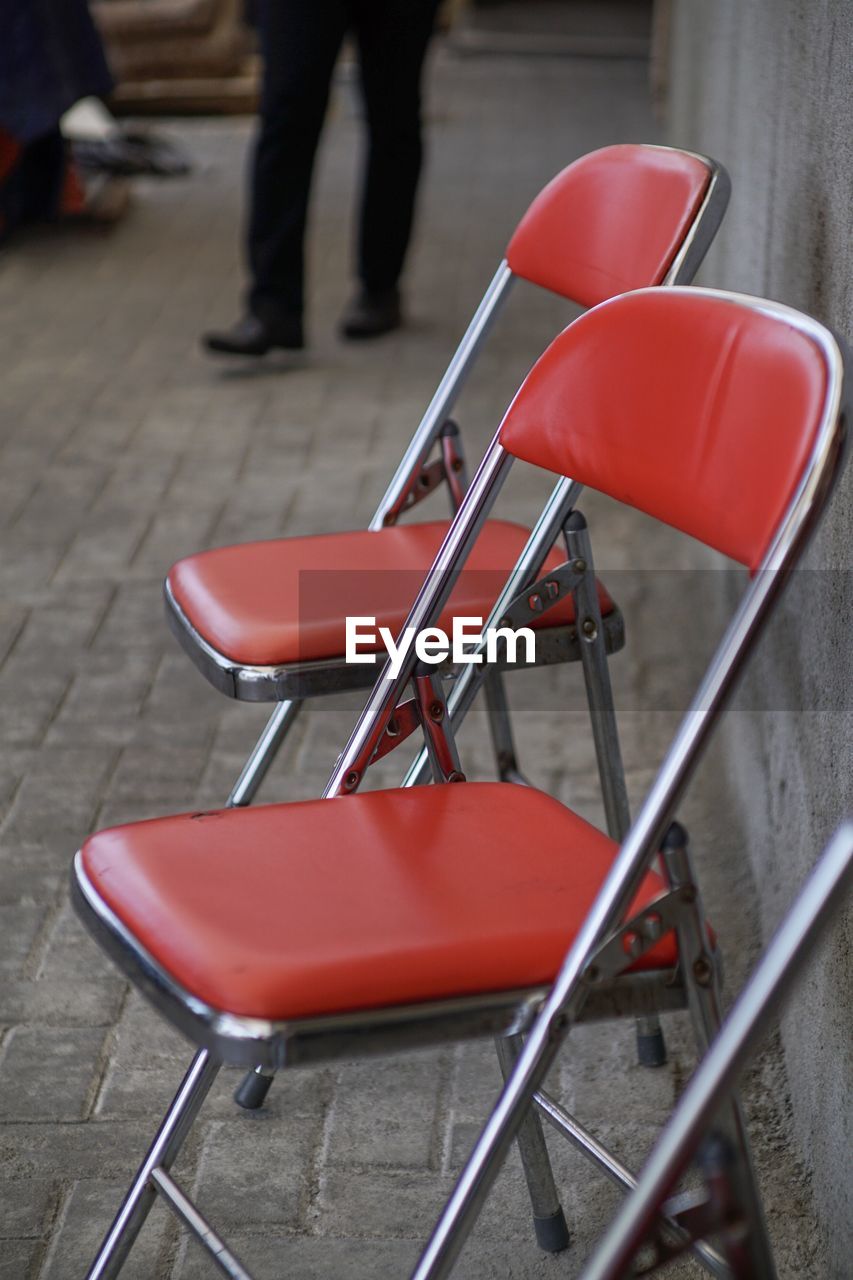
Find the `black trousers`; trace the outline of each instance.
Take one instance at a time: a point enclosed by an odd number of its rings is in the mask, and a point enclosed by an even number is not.
[[[265,65],[260,113],[261,120],[252,163],[248,253],[251,280],[249,307],[261,317],[302,314],[304,298],[304,236],[313,165],[327,105],[332,72],[345,34],[351,30],[357,43],[368,135],[367,159],[362,185],[357,268],[360,280],[370,292],[383,292],[398,283],[409,241],[422,156],[420,109],[421,71],[439,0],[260,0],[259,30]]]

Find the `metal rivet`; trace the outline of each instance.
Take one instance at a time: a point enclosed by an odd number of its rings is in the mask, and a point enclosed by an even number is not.
[[[595,622],[592,618],[585,618],[582,623],[582,629],[584,636],[591,640],[595,639],[597,635],[597,628]]]
[[[711,984],[713,973],[713,968],[708,956],[704,954],[697,958],[692,967],[694,977],[699,985],[705,987]]]
[[[643,942],[639,934],[634,931],[627,931],[622,938],[623,948],[627,955],[636,958],[643,953]]]
[[[344,783],[345,790],[353,790],[358,784],[360,776],[358,772],[352,769],[346,776]]]
[[[587,564],[585,560],[581,558],[577,558],[573,563],[573,568],[576,573],[581,574],[585,573],[587,569]]]
[[[432,720],[437,722],[443,719],[445,710],[444,705],[441,701],[435,700],[430,705],[428,709],[429,716]]]
[[[658,912],[652,912],[646,915],[643,925],[643,930],[646,937],[653,942],[659,940],[663,932],[663,923],[662,918]]]

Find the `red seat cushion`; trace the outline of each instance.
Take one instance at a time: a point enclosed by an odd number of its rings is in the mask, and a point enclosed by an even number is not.
[[[615,843],[546,794],[509,784],[470,783],[359,794],[342,798],[163,818],[110,829],[91,837],[82,849],[82,865],[90,884],[148,952],[188,992],[223,1012],[276,1020],[534,986],[551,982],[616,853]],[[675,964],[677,947],[670,933],[638,963],[647,969]],[[638,907],[664,889],[660,877],[649,872],[634,905]]]
[[[382,529],[283,539],[227,546],[188,557],[174,565],[167,578],[175,602],[198,633],[215,649],[236,664],[264,666],[340,657],[345,653],[345,617],[368,616],[398,635],[450,524],[444,520]],[[485,618],[530,535],[527,529],[511,522],[491,521],[485,525],[438,625],[448,631],[454,615]],[[552,627],[574,622],[573,603],[569,597],[530,625]],[[613,603],[600,587],[602,613],[612,612]],[[546,563],[552,569],[566,559],[554,550]]]

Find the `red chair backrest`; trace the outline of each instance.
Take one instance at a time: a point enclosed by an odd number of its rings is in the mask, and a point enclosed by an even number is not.
[[[580,158],[555,177],[532,203],[509,242],[506,255],[509,266],[515,274],[588,307],[623,292],[662,283],[701,206],[711,178],[711,170],[701,158],[673,149],[634,144],[610,146]]]
[[[579,481],[662,520],[753,569],[758,567],[774,538],[808,464],[826,407],[829,372],[826,353],[782,311],[776,315],[757,309],[762,304],[700,289],[646,289],[608,301],[579,318],[552,343],[524,381],[500,428],[500,442],[514,456]]]

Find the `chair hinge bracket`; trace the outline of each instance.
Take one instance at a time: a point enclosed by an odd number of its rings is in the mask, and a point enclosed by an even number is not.
[[[663,893],[646,905],[644,909],[626,921],[603,942],[592,956],[585,975],[588,983],[594,984],[615,977],[638,960],[656,945],[665,934],[676,928],[685,913],[692,907],[694,899],[690,890],[683,887]]]
[[[421,726],[418,704],[416,698],[411,698],[396,707],[370,760],[370,764],[374,764],[378,760],[389,753]]]
[[[579,585],[586,570],[585,566],[578,568],[578,561],[567,561],[529,585],[515,596],[499,621],[498,626],[515,629],[526,624],[551,608],[575,589]]]

